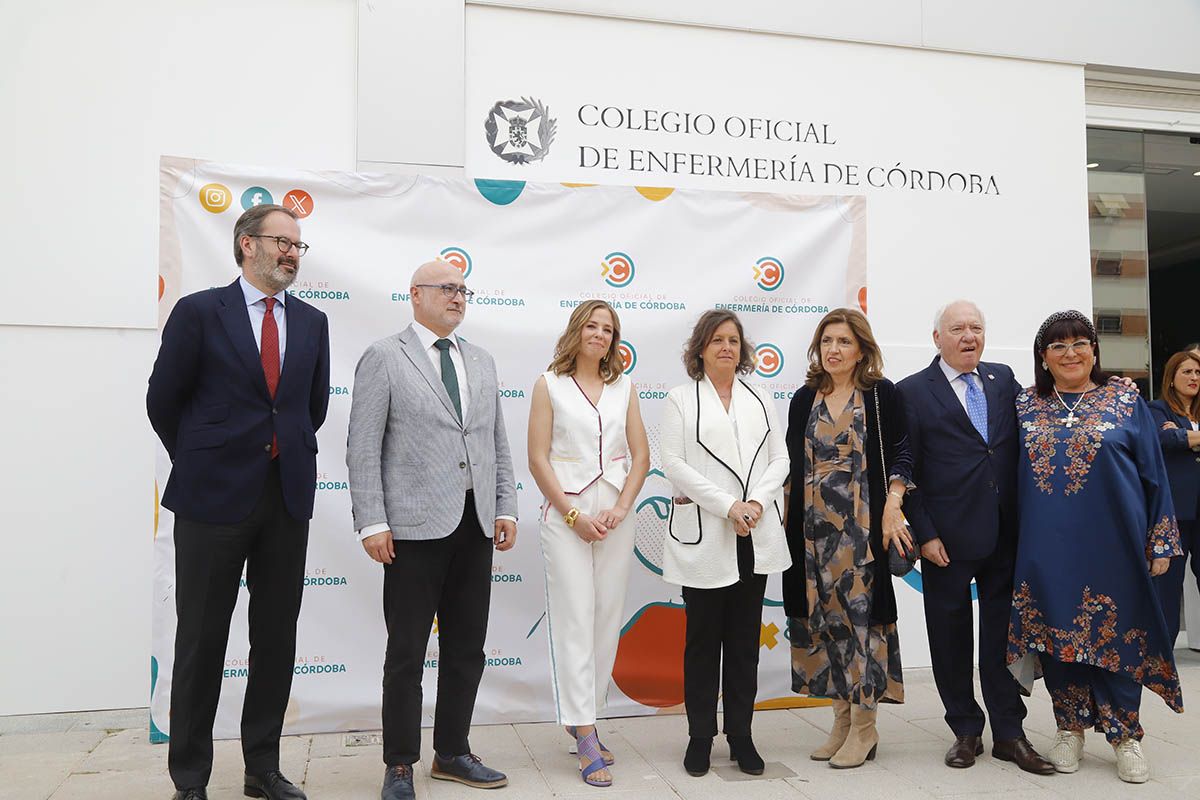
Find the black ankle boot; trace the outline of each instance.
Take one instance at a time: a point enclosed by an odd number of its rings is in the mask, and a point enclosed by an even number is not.
[[[713,737],[691,737],[685,755],[683,763],[686,772],[693,777],[703,776],[710,770],[711,749],[713,741]]]
[[[727,736],[730,747],[730,757],[737,762],[740,770],[745,773],[753,775],[762,775],[765,769],[765,763],[757,751],[750,735],[744,736]]]

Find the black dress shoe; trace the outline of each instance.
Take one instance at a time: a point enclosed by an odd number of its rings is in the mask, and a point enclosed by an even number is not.
[[[765,769],[765,763],[757,751],[751,737],[752,736],[726,736],[729,742],[731,758],[737,762],[740,770],[745,773],[753,775],[762,775]]]
[[[473,754],[468,754],[445,758],[435,753],[430,776],[435,779],[455,781],[476,788],[492,789],[507,785],[507,778],[505,774],[484,765],[479,757]]]
[[[977,755],[983,754],[982,736],[962,735],[957,737],[945,755],[944,761],[947,766],[955,768],[966,768],[975,765]]]
[[[177,790],[173,796],[173,800],[208,800],[206,789],[205,787]]]
[[[711,749],[713,741],[713,737],[691,737],[684,757],[683,764],[686,772],[693,777],[699,777],[705,775],[710,770]]]
[[[387,767],[381,794],[381,800],[415,800],[415,792],[413,784],[413,774],[411,765],[402,764]]]
[[[995,741],[992,750],[992,757],[1014,763],[1022,770],[1031,773],[1041,775],[1051,775],[1057,770],[1051,762],[1037,753],[1033,746],[1025,736],[1016,739]]]
[[[244,795],[248,797],[263,798],[270,800],[307,800],[305,793],[288,780],[278,769],[259,775],[244,774]]]

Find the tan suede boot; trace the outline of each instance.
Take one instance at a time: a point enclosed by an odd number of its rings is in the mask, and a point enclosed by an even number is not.
[[[851,719],[850,702],[834,698],[832,705],[834,719],[828,740],[821,746],[810,754],[810,758],[815,761],[828,761],[839,751],[846,739],[850,729]]]
[[[878,735],[876,727],[876,709],[864,709],[860,704],[852,704],[850,710],[850,730],[845,742],[829,762],[831,767],[841,769],[859,767],[867,760],[873,760],[876,754],[878,742]]]

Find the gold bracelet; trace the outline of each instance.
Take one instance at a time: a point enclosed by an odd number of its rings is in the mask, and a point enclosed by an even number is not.
[[[579,508],[573,507],[564,515],[563,519],[567,526],[573,528],[574,525],[580,513]]]

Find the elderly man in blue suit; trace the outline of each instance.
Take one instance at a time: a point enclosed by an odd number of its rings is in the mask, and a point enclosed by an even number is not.
[[[314,503],[317,443],[315,434],[325,419],[329,392],[329,335],[326,314],[286,293],[297,274],[306,249],[294,213],[278,205],[258,205],[244,212],[233,230],[234,258],[242,274],[227,286],[197,292],[179,299],[166,323],[147,393],[148,416],[173,463],[161,503],[175,513],[174,531],[177,623],[170,707],[169,770],[180,800],[204,800],[213,762],[212,729],[218,703],[231,616],[238,597],[243,565],[249,594],[250,664],[241,723],[246,795],[281,800],[302,800],[306,795],[279,772],[279,740],[292,681],[309,525]]]
[[[1021,388],[1009,366],[981,361],[985,339],[984,316],[973,302],[955,301],[937,313],[933,338],[939,354],[927,368],[899,382],[908,414],[916,489],[907,495],[904,512],[921,547],[924,604],[935,682],[946,711],[945,718],[956,738],[944,759],[949,767],[970,768],[983,750],[984,713],[975,699],[973,681],[974,639],[971,582],[976,581],[979,603],[979,663],[981,686],[993,733],[993,757],[1016,763],[1023,770],[1038,774],[1053,774],[1054,766],[1038,754],[1023,733],[1025,707],[1005,661],[1017,536],[1017,485],[1018,433],[1014,399]]]

